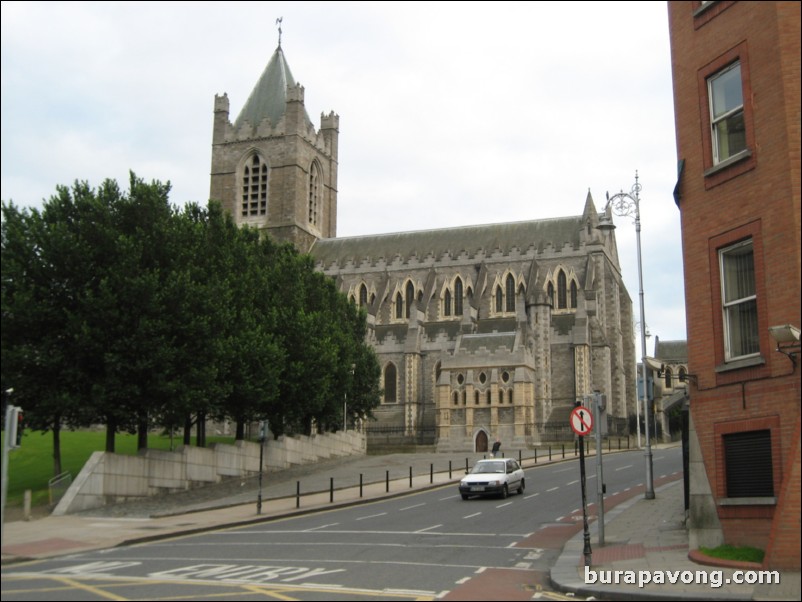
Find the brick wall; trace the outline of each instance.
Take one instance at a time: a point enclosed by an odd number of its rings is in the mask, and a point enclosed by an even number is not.
[[[725,542],[767,548],[767,566],[799,569],[799,437],[800,370],[775,349],[768,327],[785,323],[800,326],[800,2],[719,2],[703,11],[699,2],[668,2],[678,158],[686,162],[679,188],[684,262],[689,371],[699,379],[691,389],[690,406],[713,496],[718,503],[726,494],[722,434],[767,426],[771,429],[776,505],[729,506],[717,504]],[[759,361],[737,368],[725,363],[718,257],[719,249],[748,237],[753,239],[760,353]],[[727,167],[713,168],[706,78],[736,59],[741,62],[748,154]]]

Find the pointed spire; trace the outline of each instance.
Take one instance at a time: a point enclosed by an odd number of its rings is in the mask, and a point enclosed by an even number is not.
[[[591,193],[590,189],[588,189],[585,205],[583,212],[583,222],[590,225],[591,228],[596,228],[599,223],[599,217]]]
[[[595,204],[593,200],[591,192],[589,187],[586,199],[585,206],[583,210],[583,217],[587,217],[591,215],[596,215],[596,211]]]
[[[284,115],[286,110],[287,94],[287,88],[297,86],[279,42],[278,46],[257,83],[251,92],[247,101],[236,119],[234,124],[237,129],[246,121],[256,128],[265,118],[269,118],[274,127]]]

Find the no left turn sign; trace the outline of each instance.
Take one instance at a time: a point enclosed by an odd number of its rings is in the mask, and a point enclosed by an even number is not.
[[[570,425],[572,429],[577,435],[582,436],[589,434],[593,426],[593,420],[591,412],[588,408],[580,406],[573,409],[570,416]]]

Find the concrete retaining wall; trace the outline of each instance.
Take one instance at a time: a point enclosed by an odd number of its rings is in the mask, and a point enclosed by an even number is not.
[[[260,445],[254,442],[238,441],[234,444],[214,444],[208,448],[181,446],[175,452],[147,449],[134,456],[95,451],[54,510],[53,515],[64,515],[109,504],[146,497],[166,492],[183,490],[218,482],[224,478],[248,476],[259,472]],[[334,457],[366,454],[366,440],[364,435],[356,432],[340,432],[311,436],[281,437],[265,441],[264,470],[270,472]]]

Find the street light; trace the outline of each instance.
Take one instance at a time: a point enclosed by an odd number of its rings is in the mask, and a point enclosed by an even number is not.
[[[642,385],[644,404],[645,444],[646,476],[646,484],[645,499],[655,499],[653,480],[653,466],[650,439],[649,414],[648,410],[647,367],[645,359],[647,355],[646,344],[646,335],[641,250],[641,226],[639,208],[639,193],[642,188],[638,181],[638,174],[636,170],[635,183],[628,194],[622,191],[611,196],[607,193],[607,201],[604,212],[610,207],[617,216],[633,216],[636,230],[637,258],[639,285],[640,318],[641,326],[640,331],[642,352],[641,356],[642,378]],[[610,230],[615,228],[611,220],[604,219],[600,220],[599,229],[604,230]],[[639,427],[639,417],[638,420],[638,434],[640,434]]]

